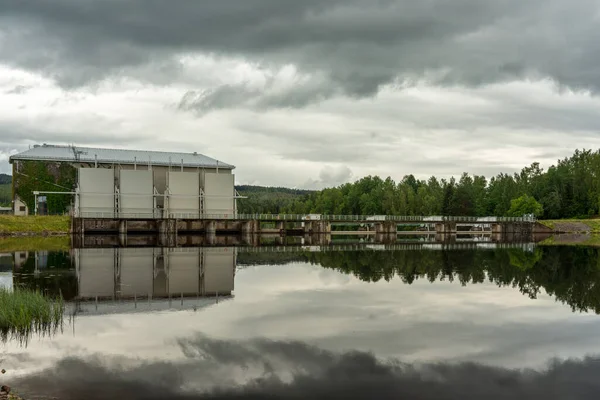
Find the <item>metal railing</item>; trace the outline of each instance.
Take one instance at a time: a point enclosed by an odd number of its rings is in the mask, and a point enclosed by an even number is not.
[[[262,246],[253,247],[247,246],[242,246],[237,248],[237,253],[285,253],[306,252],[361,251],[365,250],[380,251],[403,251],[426,250],[470,250],[474,249],[481,250],[508,249],[521,249],[527,251],[532,251],[537,246],[533,243],[525,242],[503,243],[490,243],[466,242],[464,243],[442,243],[438,244],[426,243],[377,244],[342,244],[320,245],[292,245]]]
[[[363,215],[329,215],[297,214],[243,214],[231,212],[225,213],[203,213],[192,211],[180,210],[150,209],[146,212],[124,212],[102,208],[95,209],[82,207],[76,216],[83,218],[160,219],[184,219],[207,220],[234,220],[243,221],[254,220],[272,222],[317,222],[321,221],[333,223],[340,222],[350,222],[366,224],[375,224],[385,222],[391,222],[422,225],[449,222],[460,224],[473,224],[490,225],[495,223],[518,222],[535,223],[537,218],[531,216],[515,217],[481,217],[459,216],[427,216]]]

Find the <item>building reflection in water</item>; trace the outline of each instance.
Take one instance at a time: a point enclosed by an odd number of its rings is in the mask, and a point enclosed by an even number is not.
[[[228,247],[224,248],[127,248],[93,249],[74,249],[73,254],[78,283],[78,298],[83,300],[96,299],[162,298],[175,297],[231,295],[234,289],[234,275],[236,259],[235,248]]]
[[[43,252],[13,253],[11,287],[38,290],[53,298],[61,296],[68,302],[68,311],[86,314],[113,313],[175,309],[194,309],[228,299],[233,295],[237,253],[236,247],[190,248],[133,247],[129,248],[90,248],[72,249],[66,252]]]

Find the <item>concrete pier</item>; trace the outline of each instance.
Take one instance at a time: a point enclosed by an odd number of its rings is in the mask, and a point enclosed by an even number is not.
[[[457,226],[456,222],[448,221],[449,222],[436,223],[435,226],[435,230],[436,234],[453,234],[457,233]]]
[[[408,217],[386,216],[376,219],[365,216],[318,216],[311,218],[301,215],[235,215],[235,218],[220,218],[216,216],[212,218],[163,218],[72,218],[72,233],[77,235],[100,234],[151,234],[170,235],[204,233],[212,235],[217,234],[241,234],[245,235],[267,233],[286,235],[328,234],[332,233],[332,225],[357,225],[369,231],[371,226],[377,235],[397,235],[399,225],[435,226],[435,234],[451,235],[463,232],[479,231],[502,235],[511,233],[530,234],[536,229],[535,221],[522,218],[494,218],[494,222],[483,222],[475,217]]]

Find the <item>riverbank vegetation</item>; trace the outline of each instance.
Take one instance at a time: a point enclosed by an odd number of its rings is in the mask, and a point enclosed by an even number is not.
[[[0,253],[9,253],[23,251],[68,251],[71,247],[71,241],[70,236],[63,235],[65,236],[46,236],[10,237],[0,237]]]
[[[17,233],[26,233],[43,235],[44,234],[64,234],[69,233],[71,221],[69,216],[22,216],[0,215],[0,235],[9,235]]]
[[[539,222],[557,232],[572,233],[593,233],[597,234],[600,233],[600,219],[573,219],[551,220],[545,220]]]
[[[570,157],[561,160],[544,171],[537,162],[513,174],[502,173],[489,179],[482,176],[464,174],[457,180],[453,178],[448,180],[432,177],[426,180],[418,180],[412,175],[407,175],[400,181],[371,176],[333,188],[293,196],[288,200],[280,200],[288,204],[279,204],[279,212],[304,214],[311,213],[358,215],[407,215],[510,216],[534,213],[541,219],[589,218],[600,214],[600,151],[578,150]],[[252,206],[253,212],[267,213],[275,211],[268,202]],[[241,199],[240,210],[248,200]]]
[[[18,290],[11,291],[0,287],[0,341],[5,342],[10,339],[18,340],[22,343],[26,343],[31,336],[35,334],[45,335],[54,333],[62,327],[63,320],[64,306],[62,299],[51,299],[36,291]]]
[[[567,246],[590,247],[600,247],[600,235],[596,234],[562,234],[554,235],[536,244],[539,246]]]

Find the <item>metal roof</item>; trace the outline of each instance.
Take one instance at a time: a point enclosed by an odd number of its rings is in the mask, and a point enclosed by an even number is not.
[[[137,163],[141,165],[146,164],[166,166],[170,165],[177,166],[183,165],[185,167],[201,167],[231,169],[236,167],[198,153],[188,153],[166,152],[139,150],[117,149],[97,148],[42,144],[44,145],[35,145],[30,149],[18,154],[12,155],[9,159],[10,164],[15,160],[53,161],[70,162],[100,163],[131,164]]]

